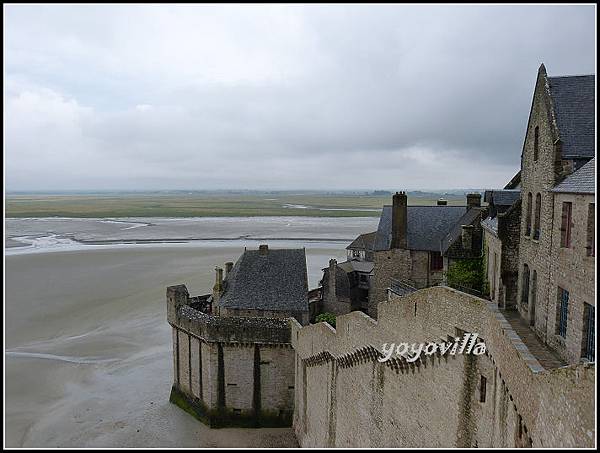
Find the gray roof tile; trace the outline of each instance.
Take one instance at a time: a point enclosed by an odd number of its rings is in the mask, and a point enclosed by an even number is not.
[[[372,233],[367,233],[359,235],[351,244],[346,247],[346,249],[356,249],[373,250],[374,242],[375,242],[376,232],[370,232]]]
[[[579,76],[548,77],[549,87],[553,102],[560,137],[562,144],[562,154],[564,158],[594,157],[595,153],[595,75]]]
[[[493,190],[489,190],[485,192],[485,201],[491,204],[499,206],[511,206],[515,202],[521,197],[521,193],[520,189],[495,189]]]
[[[219,303],[225,308],[251,309],[275,311],[294,311],[299,312],[308,311],[308,288],[305,249],[269,249],[266,254],[260,254],[258,250],[245,251],[234,265],[225,281],[225,289]]]
[[[441,241],[447,235],[458,220],[466,213],[466,206],[449,206],[407,206],[407,244],[409,249],[414,250],[441,251]],[[392,222],[392,207],[386,204],[383,208],[379,223],[377,234],[375,241],[375,250],[389,250],[391,242]]]
[[[555,192],[580,193],[595,193],[595,158],[592,159],[576,171],[567,177],[552,190]]]

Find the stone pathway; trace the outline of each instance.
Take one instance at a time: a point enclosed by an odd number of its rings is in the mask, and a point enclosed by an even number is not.
[[[537,359],[541,366],[547,369],[558,368],[567,365],[567,363],[561,360],[558,356],[539,340],[535,333],[532,331],[527,322],[522,319],[517,310],[511,310],[507,311],[501,310],[502,315],[503,315],[528,349],[531,354]]]

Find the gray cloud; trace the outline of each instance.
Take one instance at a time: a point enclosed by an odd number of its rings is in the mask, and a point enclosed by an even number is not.
[[[7,189],[280,188],[425,188],[486,187],[503,185],[517,170],[538,65],[544,61],[551,75],[594,72],[595,11],[593,6],[343,6],[26,6],[5,7],[5,144]]]

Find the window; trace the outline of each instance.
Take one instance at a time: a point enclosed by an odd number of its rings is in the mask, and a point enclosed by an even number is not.
[[[443,258],[440,252],[430,252],[431,261],[430,264],[430,269],[433,270],[442,270],[443,268]]]
[[[535,214],[534,221],[534,228],[533,239],[534,239],[538,240],[540,236],[540,225],[541,203],[541,195],[539,192],[536,196]]]
[[[535,325],[535,310],[537,290],[537,271],[533,270],[531,281],[531,300],[530,321],[530,325],[533,326]]]
[[[486,395],[487,379],[485,376],[481,375],[480,384],[480,402],[484,403],[486,400]]]
[[[527,197],[527,201],[526,210],[527,210],[526,217],[526,236],[530,236],[531,234],[531,229],[532,207],[532,194],[528,193]]]
[[[534,161],[536,161],[538,160],[539,150],[539,128],[537,125],[534,130]]]
[[[587,234],[587,245],[586,247],[588,256],[595,256],[595,204],[591,202],[588,206]]]
[[[491,297],[493,299],[495,298],[496,290],[496,285],[497,263],[497,254],[495,251],[493,255],[493,260],[491,261],[492,267],[492,273],[490,285]]]
[[[563,202],[562,207],[561,233],[561,247],[566,248],[570,248],[571,246],[572,215],[572,202]]]
[[[529,268],[527,264],[524,264],[523,269],[522,293],[521,302],[522,306],[526,307],[528,306],[529,298],[529,279],[530,277],[529,272]]]
[[[568,312],[569,292],[562,288],[558,287],[558,305],[557,316],[558,320],[557,327],[557,334],[564,338],[566,337],[567,324],[568,316]]]
[[[595,307],[589,304],[585,303],[584,304],[583,334],[582,337],[582,357],[591,362],[595,361]]]

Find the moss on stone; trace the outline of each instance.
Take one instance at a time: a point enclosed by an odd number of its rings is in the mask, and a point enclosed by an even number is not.
[[[184,410],[198,420],[212,428],[238,427],[243,428],[264,428],[287,427],[292,426],[293,416],[292,411],[284,411],[280,413],[276,411],[262,410],[257,414],[235,413],[231,408],[224,408],[220,410],[209,409],[200,399],[193,399],[179,389],[174,385],[172,388],[169,401]]]

